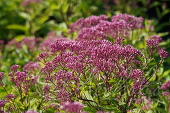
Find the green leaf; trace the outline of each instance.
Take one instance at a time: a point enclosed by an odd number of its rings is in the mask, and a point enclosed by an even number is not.
[[[26,36],[24,35],[19,35],[13,38],[17,39],[16,40],[16,41],[20,41]]]
[[[7,29],[14,29],[23,31],[27,31],[27,28],[25,26],[16,24],[14,24],[6,26]]]
[[[51,107],[49,108],[44,112],[47,113],[55,113],[55,109]]]
[[[24,12],[19,12],[19,16],[25,19],[30,20],[31,20],[31,18],[29,14]]]
[[[86,107],[82,110],[85,111],[87,111],[89,113],[96,113],[98,111],[94,108],[90,107]]]
[[[43,24],[45,21],[49,19],[49,17],[45,15],[43,17],[42,15],[39,19],[38,17],[38,22],[39,24]]]
[[[63,13],[66,13],[69,7],[69,4],[64,4],[63,3],[62,8]]]
[[[88,91],[84,91],[84,93],[85,97],[89,100],[93,100],[92,96],[91,95]]]
[[[161,113],[167,113],[169,112],[163,109],[164,108],[157,107],[156,109]]]
[[[169,32],[162,32],[164,33],[159,33],[157,34],[161,37],[165,36],[169,34]],[[166,24],[165,23],[165,25],[166,25]]]
[[[153,2],[152,3],[149,7],[150,8],[155,7],[159,5],[161,5],[161,3],[157,1]]]
[[[106,94],[105,92],[103,97],[105,98],[110,96],[112,94],[110,92],[106,92]]]
[[[168,26],[170,25],[170,23],[169,22],[166,22],[162,23],[158,25],[156,25],[155,30],[156,32],[162,29],[163,27]],[[160,33],[159,35],[161,35]]]
[[[113,111],[117,113],[120,113],[120,110],[116,107],[110,107],[98,106],[98,107],[104,111]]]
[[[161,77],[165,77],[169,75],[170,74],[170,70],[168,70],[164,72],[161,76]]]
[[[115,78],[111,79],[108,81],[110,83],[114,83],[118,81],[116,80],[118,79]]]
[[[138,108],[141,109],[143,108],[138,104],[135,104],[135,102],[133,105]]]

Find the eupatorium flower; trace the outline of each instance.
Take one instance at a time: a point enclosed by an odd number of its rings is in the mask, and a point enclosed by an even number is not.
[[[106,15],[96,16],[91,16],[85,19],[83,18],[80,19],[74,23],[70,25],[69,33],[70,32],[74,32],[74,31],[78,32],[78,36],[77,40],[95,40],[106,39],[108,36],[115,39],[119,37],[125,37],[129,35],[129,30],[140,29],[142,28],[143,18],[139,17],[137,17],[125,14],[118,14],[120,15],[113,16],[111,19],[111,21],[108,21],[108,17]]]
[[[142,17],[136,17],[131,15],[125,14],[120,14],[116,15],[111,18],[112,22],[118,21],[122,21],[122,20],[126,22],[127,26],[132,30],[136,29],[137,28],[141,29],[143,27],[142,24],[144,20]]]
[[[43,91],[45,95],[50,89],[50,86],[49,85],[45,85],[47,86],[44,86]]]
[[[15,69],[15,72],[10,72],[8,76],[10,76],[11,81],[15,82],[16,87],[21,88],[22,88],[22,89],[26,95],[28,93],[28,89],[29,89],[31,85],[34,85],[37,79],[37,76],[29,75],[25,72],[21,72],[16,70],[17,69],[13,67],[17,67],[15,66],[10,67],[13,69],[11,70]]]
[[[13,65],[10,69],[10,71],[16,71],[19,67],[19,65]]]
[[[166,97],[170,97],[170,92],[166,91],[165,91],[161,94]]]
[[[161,89],[170,89],[170,81],[169,79],[166,83],[162,84]]]
[[[161,49],[158,50],[158,52],[160,56],[160,57],[165,58],[169,57],[170,54],[168,52],[161,48]]]
[[[62,107],[61,108],[61,109],[67,111],[65,112],[70,112],[81,113],[81,111],[84,107],[84,105],[78,102],[67,102],[65,103],[64,103]]]
[[[26,64],[23,68],[24,71],[27,72],[31,72],[29,73],[37,71],[40,67],[40,64],[37,62],[30,61],[30,62]]]
[[[2,81],[4,74],[4,72],[0,72],[0,81]]]
[[[6,100],[0,100],[0,108],[4,107],[5,105],[8,101]]]
[[[25,112],[28,113],[39,113],[33,110],[29,110]]]
[[[15,99],[17,96],[12,94],[7,94],[6,96],[7,100]]]
[[[151,46],[158,46],[158,44],[162,42],[162,38],[161,37],[157,35],[154,35],[150,37],[151,38],[146,41],[146,45]]]

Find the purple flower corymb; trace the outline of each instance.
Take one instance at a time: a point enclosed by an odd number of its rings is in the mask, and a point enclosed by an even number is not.
[[[81,111],[84,107],[84,105],[78,102],[71,102],[73,103],[69,102],[65,102],[67,103],[64,103],[61,109],[66,111],[69,112],[81,113]]]
[[[166,83],[162,84],[161,89],[170,89],[170,81],[169,79]]]
[[[140,29],[142,28],[143,18],[139,17],[137,17],[125,14],[118,14],[120,15],[113,16],[111,19],[111,21],[108,21],[108,17],[106,15],[96,16],[91,16],[85,19],[83,18],[80,19],[76,22],[70,25],[70,27],[69,31],[72,32],[78,32],[78,36],[77,40],[102,40],[107,38],[108,36],[113,38],[114,39],[118,38],[119,37],[125,37],[129,36],[129,31],[136,29]]]
[[[38,69],[40,68],[40,64],[37,62],[30,61],[30,62],[26,64],[23,68],[24,71],[27,72],[34,72]]]
[[[4,74],[4,72],[0,72],[0,81],[2,81]]]
[[[19,65],[13,65],[10,69],[10,71],[16,71],[19,67]]]
[[[7,94],[6,96],[7,100],[15,99],[17,96],[12,94]]]
[[[6,100],[0,100],[0,108],[4,107],[5,105],[8,101]]]
[[[150,37],[151,38],[147,40],[146,43],[147,46],[158,46],[158,44],[162,42],[162,38],[161,37],[157,35],[154,35]]]
[[[161,58],[166,58],[170,56],[170,54],[166,51],[161,48],[161,49],[158,50],[158,52]]]

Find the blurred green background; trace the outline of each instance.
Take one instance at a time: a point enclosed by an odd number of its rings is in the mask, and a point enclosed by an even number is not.
[[[115,14],[124,13],[130,14],[136,16],[140,16],[144,18],[149,20],[153,20],[154,31],[159,33],[162,32],[166,33],[166,36],[162,37],[165,39],[168,39],[170,35],[169,36],[170,22],[170,10],[169,8],[170,0],[11,0],[0,0],[0,39],[3,39],[6,43],[14,38],[21,38],[25,36],[45,37],[49,31],[54,31],[58,33],[66,32],[69,25],[73,22],[82,17],[87,17],[91,15],[98,15],[105,14],[110,17]]]

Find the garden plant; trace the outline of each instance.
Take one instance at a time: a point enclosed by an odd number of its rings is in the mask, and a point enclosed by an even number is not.
[[[118,14],[109,18],[105,15],[95,16],[93,15],[87,18],[81,18],[70,25],[67,35],[68,37],[57,35],[51,32],[44,41],[39,40],[35,40],[35,38],[23,38],[20,42],[15,41],[11,42],[15,47],[19,46],[20,51],[23,47],[27,48],[27,52],[35,56],[29,59],[29,62],[23,66],[16,64],[11,67],[7,77],[4,72],[0,72],[0,82],[1,91],[3,91],[2,96],[0,99],[0,108],[2,113],[78,113],[170,113],[170,80],[166,80],[165,77],[167,74],[162,72],[164,60],[170,55],[160,44],[164,42],[161,37],[151,33],[145,34],[152,29],[144,24],[145,20],[141,17],[137,17],[126,14]],[[38,56],[37,51],[41,51]]]

